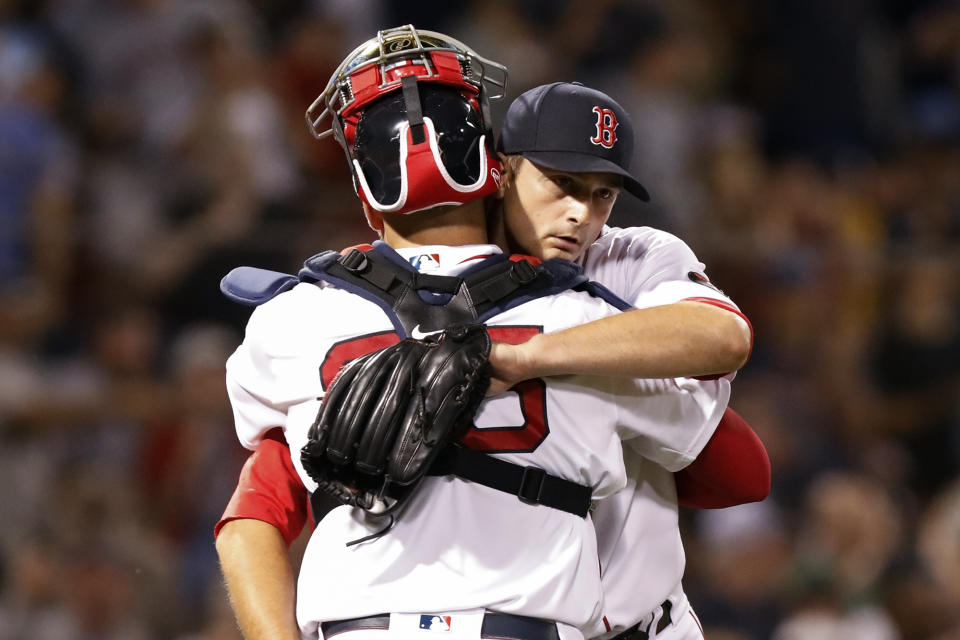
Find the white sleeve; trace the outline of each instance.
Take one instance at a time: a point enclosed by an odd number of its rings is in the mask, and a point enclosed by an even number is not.
[[[712,435],[729,401],[732,373],[719,379],[703,380],[688,378],[622,380],[624,394],[618,399],[623,427],[621,435],[626,444],[645,457],[672,471],[682,469],[695,459]],[[637,308],[644,308],[669,304],[692,298],[705,298],[718,301],[735,309],[736,305],[707,279],[704,267],[687,244],[672,234],[650,227],[604,228],[600,237],[589,247],[582,260],[585,274]]]
[[[266,431],[278,427],[286,428],[289,409],[295,405],[316,400],[322,388],[316,358],[311,357],[310,327],[305,322],[306,314],[292,304],[299,295],[293,292],[288,292],[255,309],[248,323],[244,341],[226,362],[226,385],[233,412],[237,436],[242,445],[249,449],[256,449]]]
[[[725,378],[704,381],[691,378],[653,379],[635,379],[617,378],[615,384],[618,389],[616,402],[621,440],[644,457],[673,472],[680,470],[695,460],[713,434],[728,404],[730,395],[730,381]]]
[[[285,423],[286,415],[277,404],[271,402],[266,377],[255,373],[257,369],[256,362],[265,359],[263,352],[245,341],[230,357],[227,362],[226,385],[234,417],[234,422],[238,438],[241,444],[248,449],[256,449],[266,431],[273,427],[281,427]]]
[[[711,298],[736,307],[735,303],[708,281],[704,265],[681,239],[667,232],[647,227],[614,228],[604,227],[600,237],[587,249],[582,260],[583,271],[588,277],[600,283],[637,308],[643,308],[668,304],[691,298]]]

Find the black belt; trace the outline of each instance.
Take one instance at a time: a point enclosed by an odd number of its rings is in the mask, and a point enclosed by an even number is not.
[[[647,626],[641,630],[642,623],[637,623],[615,636],[610,640],[648,640],[650,636],[649,631],[651,627]],[[671,601],[666,600],[660,605],[663,612],[656,626],[656,634],[660,634],[673,622],[670,614],[672,607]]]
[[[481,627],[481,637],[509,640],[560,640],[556,623],[542,619],[510,614],[486,612],[484,615]],[[324,638],[328,639],[338,634],[351,631],[374,629],[388,630],[390,619],[389,613],[371,616],[335,621],[321,622],[321,628]]]

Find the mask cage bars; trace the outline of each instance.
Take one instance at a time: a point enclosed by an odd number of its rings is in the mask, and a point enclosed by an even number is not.
[[[373,65],[382,65],[380,94],[393,85],[400,86],[400,80],[386,80],[386,72],[395,65],[388,64],[393,60],[419,57],[419,62],[429,72],[425,75],[417,75],[418,80],[438,77],[428,52],[435,50],[452,50],[460,61],[464,79],[477,87],[480,92],[480,104],[486,126],[490,127],[490,116],[487,101],[504,97],[508,73],[505,66],[481,56],[463,43],[447,35],[432,31],[416,29],[411,23],[402,27],[379,31],[376,37],[365,42],[353,50],[338,67],[329,80],[324,90],[307,109],[305,115],[309,129],[315,138],[322,139],[333,135],[340,140],[344,140],[341,122],[337,116],[350,106],[355,101],[349,78],[359,71]],[[487,95],[487,84],[500,89],[496,93]],[[324,129],[321,124],[329,116],[331,125]],[[371,49],[375,42],[377,48]]]

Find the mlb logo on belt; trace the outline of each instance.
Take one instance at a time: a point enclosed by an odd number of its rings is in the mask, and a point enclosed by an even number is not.
[[[451,616],[427,615],[421,615],[420,618],[419,628],[424,630],[433,631],[449,632],[451,629]]]

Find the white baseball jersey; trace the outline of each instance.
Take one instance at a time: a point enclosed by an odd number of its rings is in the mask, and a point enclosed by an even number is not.
[[[602,284],[635,307],[642,308],[668,304],[691,298],[708,298],[736,307],[724,293],[700,277],[705,275],[704,265],[681,239],[667,232],[649,227],[616,228],[605,226],[600,236],[584,253],[578,262],[583,266],[585,274],[591,279]]]
[[[481,608],[560,621],[565,638],[580,637],[573,627],[593,627],[600,614],[600,580],[593,523],[563,511],[522,503],[514,496],[452,477],[428,477],[395,526],[385,536],[349,547],[345,544],[385,527],[383,519],[367,522],[362,511],[343,507],[333,510],[315,529],[304,556],[298,585],[297,616],[304,636],[317,638],[319,622],[390,612],[441,613]],[[666,468],[680,469],[693,459],[708,440],[725,407],[727,398],[691,379],[632,380],[609,377],[565,376],[525,383],[521,388],[485,400],[477,415],[470,445],[517,464],[538,466],[557,476],[591,486],[598,499],[611,495],[626,484],[620,437],[628,439]],[[382,310],[367,300],[331,286],[300,284],[254,310],[244,342],[227,362],[227,381],[240,442],[253,449],[267,430],[282,425],[297,470],[309,491],[317,487],[303,470],[298,457],[326,386],[343,359],[371,350],[394,329]],[[606,303],[583,293],[570,291],[528,302],[495,316],[487,323],[495,340],[521,340],[537,331],[552,332],[618,312]],[[499,252],[495,246],[423,247],[399,251],[410,263],[449,276],[469,266],[469,258]]]
[[[672,618],[683,621],[682,631],[689,637],[701,637],[699,627],[686,618],[691,617],[681,582],[685,566],[685,555],[679,532],[676,488],[671,470],[650,461],[657,460],[642,447],[634,447],[627,441],[624,453],[628,482],[624,491],[596,505],[593,515],[596,528],[604,595],[603,614],[595,628],[584,630],[588,637],[609,636],[646,619],[669,597],[673,605]],[[586,274],[638,308],[668,304],[691,298],[709,298],[736,308],[727,296],[704,281],[704,266],[685,243],[672,234],[648,227],[618,228],[605,227],[600,237],[580,259]],[[732,374],[703,384],[725,406],[729,397]]]

